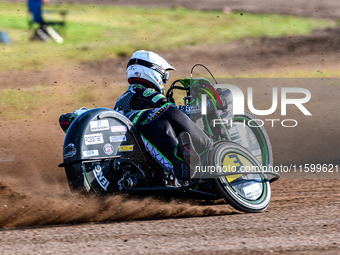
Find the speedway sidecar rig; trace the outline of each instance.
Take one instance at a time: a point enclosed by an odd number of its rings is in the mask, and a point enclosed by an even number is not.
[[[270,141],[263,127],[236,125],[254,117],[247,112],[243,115],[235,116],[228,110],[223,111],[219,110],[213,111],[194,122],[214,141],[208,153],[207,160],[198,170],[211,166],[229,170],[208,175],[200,173],[195,173],[190,181],[184,182],[177,180],[173,174],[166,171],[155,161],[145,149],[139,133],[131,121],[121,114],[111,109],[105,108],[95,108],[79,115],[72,123],[65,137],[63,156],[65,161],[58,166],[65,168],[69,186],[72,191],[109,195],[114,193],[153,194],[151,195],[167,194],[171,196],[182,196],[206,199],[218,199],[223,198],[236,209],[247,212],[260,212],[266,209],[270,202],[271,196],[270,182],[279,179],[279,174],[269,171],[263,172],[263,166],[270,166],[272,162],[272,155]],[[175,81],[170,87],[166,97],[173,102],[173,90],[179,89],[188,92],[184,102],[188,103],[192,100],[190,88],[194,83],[196,88],[205,88],[212,85],[206,78]],[[233,119],[233,127],[224,124],[212,125],[212,120],[217,117],[224,119]],[[232,99],[231,92],[227,91],[219,91],[219,95],[230,103]],[[241,172],[246,167],[251,168],[253,172]],[[196,97],[196,104],[200,102]]]

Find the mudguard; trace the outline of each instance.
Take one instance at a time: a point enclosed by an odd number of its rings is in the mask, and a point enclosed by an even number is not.
[[[145,152],[140,145],[140,136],[131,121],[121,114],[109,108],[96,108],[85,112],[78,116],[71,124],[65,137],[63,154],[64,162],[58,166],[65,167],[68,182],[71,190],[79,191],[86,187],[93,185],[99,185],[101,189],[108,191],[115,190],[116,182],[113,181],[115,178],[111,163],[115,158],[123,158],[132,162],[136,162],[145,159]]]

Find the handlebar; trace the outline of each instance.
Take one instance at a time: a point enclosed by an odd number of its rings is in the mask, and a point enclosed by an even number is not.
[[[173,92],[173,90],[178,89],[178,90],[182,90],[187,92],[187,97],[190,96],[190,88],[188,87],[184,87],[184,86],[181,82],[184,80],[179,79],[177,80],[176,80],[171,84],[169,89],[168,90],[166,94],[166,98],[171,102],[174,103]],[[182,85],[180,86],[175,86],[176,83],[180,83]]]

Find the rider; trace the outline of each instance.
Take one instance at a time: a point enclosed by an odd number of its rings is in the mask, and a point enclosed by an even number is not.
[[[28,0],[27,3],[29,12],[31,13],[33,17],[33,21],[41,25],[42,26],[45,22],[42,15],[42,10],[43,4],[47,1],[45,0]]]
[[[126,73],[127,78],[130,85],[125,93],[120,96],[115,104],[114,109],[129,118],[141,134],[142,139],[146,149],[163,168],[172,173],[179,179],[186,180],[190,178],[190,166],[192,170],[195,166],[200,164],[200,158],[210,147],[211,141],[206,135],[188,116],[190,113],[190,107],[178,107],[167,100],[164,94],[164,84],[168,81],[169,75],[169,70],[176,70],[167,61],[154,52],[149,51],[139,50],[134,53],[128,63]],[[60,124],[65,132],[72,121],[79,113],[75,112],[72,114],[65,114],[60,117]]]
[[[49,37],[47,29],[47,24],[43,17],[43,5],[48,1],[46,0],[27,0],[28,11],[31,13],[33,22],[39,24],[39,28],[38,28],[34,31],[34,35],[31,40],[37,39],[41,39],[47,41],[49,40]]]
[[[128,63],[126,73],[127,78],[130,85],[127,90],[117,101],[114,107],[115,110],[120,112],[130,119],[134,123],[141,134],[142,139],[146,148],[156,160],[159,163],[167,170],[173,172],[178,179],[185,179],[189,178],[189,171],[188,166],[194,166],[200,164],[200,156],[210,147],[211,141],[201,130],[182,110],[188,112],[189,109],[184,107],[177,107],[168,101],[164,95],[164,84],[169,80],[169,74],[168,70],[176,70],[167,61],[154,52],[141,50],[134,53]]]

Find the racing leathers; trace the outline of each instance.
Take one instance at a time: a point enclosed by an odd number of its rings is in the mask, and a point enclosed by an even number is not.
[[[178,107],[168,101],[164,95],[150,88],[146,88],[138,84],[132,84],[124,94],[119,97],[114,107],[115,110],[121,113],[131,120],[141,134],[142,140],[146,149],[156,161],[168,171],[174,173],[178,179],[185,176],[178,176],[178,169],[174,168],[175,162],[182,159],[180,154],[176,151],[179,143],[178,138],[181,133],[186,132],[190,134],[195,151],[200,155],[204,154],[209,148],[211,144],[210,140],[205,134],[188,116],[190,113],[190,107]]]

